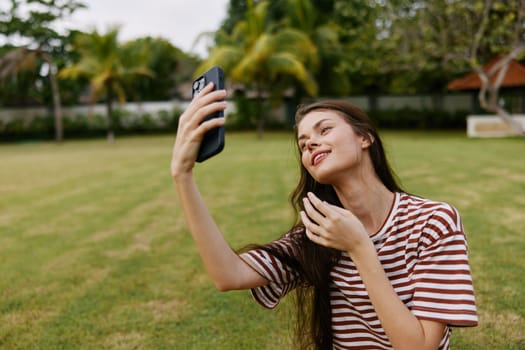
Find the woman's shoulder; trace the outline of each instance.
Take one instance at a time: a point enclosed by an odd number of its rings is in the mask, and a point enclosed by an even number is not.
[[[426,218],[427,222],[433,225],[447,226],[449,230],[456,231],[462,231],[460,214],[456,208],[448,202],[431,199],[407,193],[400,193],[400,198],[398,208],[401,211],[409,215],[421,218]]]
[[[457,210],[454,206],[449,203],[444,201],[440,201],[411,194],[402,192],[398,195],[400,196],[399,203],[399,208],[405,208],[415,210],[422,210],[431,212],[436,211],[449,212],[450,215],[457,215]]]

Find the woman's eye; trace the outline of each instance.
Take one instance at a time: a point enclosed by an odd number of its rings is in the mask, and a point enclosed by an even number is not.
[[[323,127],[321,130],[321,134],[325,134],[327,132],[332,128],[330,127],[326,126],[328,127]]]

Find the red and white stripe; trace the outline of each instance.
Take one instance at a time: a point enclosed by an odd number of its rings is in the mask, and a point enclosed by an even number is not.
[[[445,203],[437,202],[402,193],[397,193],[390,215],[380,231],[371,237],[386,274],[399,297],[417,318],[446,323],[448,327],[442,339],[439,349],[449,349],[450,326],[474,326],[478,322],[470,268],[468,263],[467,244],[460,217],[456,209]],[[342,252],[340,259],[331,272],[331,287],[332,325],[335,349],[391,349],[391,345],[381,325],[370,301],[364,285],[354,264],[346,253]],[[261,305],[268,308],[274,308],[282,297],[296,286],[300,277],[298,273],[263,250],[256,249],[243,254],[258,271],[270,281],[268,285],[253,289],[252,294]],[[293,235],[289,234],[271,244],[277,244],[288,253],[293,254],[294,241]]]

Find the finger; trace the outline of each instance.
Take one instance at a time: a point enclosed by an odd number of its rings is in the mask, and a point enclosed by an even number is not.
[[[329,235],[325,228],[321,225],[318,224],[309,217],[305,211],[301,211],[300,213],[302,220],[303,223],[307,231],[312,235],[323,238],[325,241],[327,236]]]
[[[179,123],[184,123],[187,121],[192,121],[198,112],[203,108],[215,102],[219,101],[224,102],[227,95],[226,90],[206,91],[211,87],[208,85],[193,99],[187,107],[185,111],[180,118]]]
[[[221,102],[212,102],[198,109],[192,121],[194,123],[198,125],[199,124],[203,123],[204,120],[209,116],[215,113],[220,112],[225,110],[227,106],[227,102],[223,101],[219,101]]]
[[[225,89],[213,90],[214,83],[209,83],[206,87],[201,90],[193,99],[191,102],[195,105],[199,106],[200,105],[207,104],[213,101],[222,100],[226,99],[227,93]]]
[[[189,116],[193,115],[198,108],[202,107],[202,97],[213,91],[213,83],[209,83],[194,96],[193,97],[185,112],[181,117],[180,120],[184,119],[184,117],[189,115]]]
[[[337,213],[339,213],[334,210],[334,208],[340,208],[329,203],[325,201],[320,200],[314,193],[310,192],[307,193],[308,198],[311,203],[316,209],[317,211],[323,215],[323,217],[330,217]]]
[[[316,196],[312,192],[308,192],[307,194],[308,200],[311,204],[311,205],[316,211],[321,214],[323,218],[328,216],[329,212],[328,208],[326,205],[327,203],[322,201]]]
[[[223,101],[218,102],[212,102],[196,109],[192,109],[188,108],[185,114],[187,114],[186,119],[179,121],[179,127],[184,128],[193,129],[197,129],[202,122],[209,116],[215,113],[225,110],[227,106],[227,102]],[[183,118],[181,115],[181,119]]]
[[[209,82],[208,84],[197,93],[198,94],[194,96],[194,99],[200,98],[199,97],[204,95],[213,90],[214,86],[214,84],[213,82]]]
[[[217,112],[226,108],[226,102],[222,101],[223,102],[216,102],[203,108],[196,113],[195,114],[193,121],[184,123],[179,123],[176,140],[174,148],[181,149],[185,149],[188,147],[195,148],[202,140],[206,132],[212,129],[216,128],[225,124],[225,117],[217,118],[212,118],[201,123],[201,120],[205,119],[209,115]]]
[[[218,118],[214,118],[204,121],[203,123],[199,125],[197,129],[197,133],[200,137],[201,134],[202,136],[208,131],[224,125],[225,125],[225,117],[222,117]]]
[[[317,230],[319,227],[314,223],[310,220],[304,211],[300,211],[300,215],[305,226],[305,232],[308,238],[309,239],[313,242],[320,245],[327,246],[327,243],[325,239],[321,236]]]
[[[312,205],[311,201],[307,198],[303,198],[303,203],[305,211],[309,218],[311,219],[318,224],[321,225],[323,221],[324,217],[318,210],[317,208]]]
[[[306,230],[315,235],[319,235],[320,231],[320,226],[318,225],[310,219],[306,213],[307,212],[301,211],[300,214],[302,221],[306,229]]]
[[[227,93],[225,89],[217,90],[212,90],[208,91],[204,89],[191,101],[195,104],[195,105],[200,106],[208,104],[214,101],[219,101],[223,100],[227,97]],[[212,82],[211,85],[206,87],[210,87],[213,86]]]

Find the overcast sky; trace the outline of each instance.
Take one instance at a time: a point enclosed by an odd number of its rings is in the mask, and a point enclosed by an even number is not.
[[[229,0],[148,0],[144,1],[122,0],[82,0],[88,7],[77,11],[69,20],[62,24],[68,28],[89,31],[96,27],[101,32],[105,32],[112,25],[121,25],[120,36],[121,41],[147,36],[161,37],[165,38],[184,51],[190,52],[199,33],[218,30],[221,22],[225,19]],[[202,56],[206,54],[205,44],[203,41],[192,51]]]

